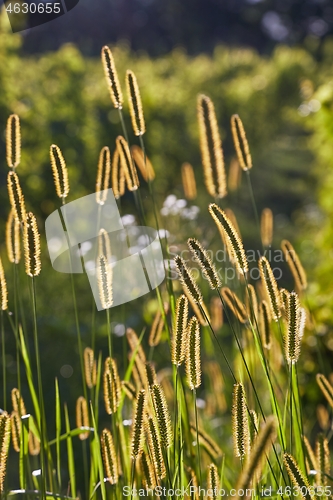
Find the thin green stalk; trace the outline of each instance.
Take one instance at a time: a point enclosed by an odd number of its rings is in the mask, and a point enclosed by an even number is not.
[[[197,452],[198,456],[198,464],[199,476],[200,484],[202,483],[201,468],[201,464],[200,449],[199,440],[198,423],[198,419],[197,402],[196,389],[194,389],[193,391],[193,395],[194,409],[195,415],[196,435]]]

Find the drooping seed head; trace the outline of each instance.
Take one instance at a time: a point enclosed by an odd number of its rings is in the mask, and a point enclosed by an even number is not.
[[[116,109],[122,109],[123,97],[120,85],[119,80],[112,53],[108,46],[103,46],[101,54],[104,71],[110,94],[111,100],[113,104]]]
[[[182,182],[185,198],[189,200],[193,200],[196,198],[197,194],[196,182],[193,168],[191,164],[186,162],[182,164],[181,168]]]
[[[296,489],[297,489],[300,496],[305,500],[314,500],[315,498],[307,478],[300,469],[294,457],[290,454],[284,453],[283,461],[286,468],[289,476]]]
[[[210,498],[214,500],[219,498],[220,484],[219,475],[218,470],[215,464],[211,463],[208,468],[207,487],[208,489],[211,493]]]
[[[272,209],[266,208],[262,211],[261,218],[261,238],[263,246],[267,247],[271,245],[273,236],[273,214],[271,210]]]
[[[50,148],[50,158],[53,175],[56,191],[57,197],[64,199],[68,196],[69,192],[69,188],[68,173],[66,163],[62,153],[58,146],[53,144]]]
[[[105,368],[103,377],[104,391],[104,401],[107,414],[112,414],[116,413],[120,403],[121,391],[121,387],[120,380],[117,367],[115,360],[108,357],[105,363]]]
[[[246,135],[242,121],[238,115],[234,114],[231,118],[231,127],[234,144],[235,149],[240,167],[245,171],[252,168],[252,159]]]
[[[12,441],[13,447],[16,452],[20,452],[20,448],[21,428],[21,420],[19,414],[15,411],[13,411],[10,416],[11,422],[11,431]]]
[[[144,350],[141,345],[138,337],[135,331],[131,328],[127,328],[126,331],[126,335],[130,348],[133,354],[136,350],[137,351],[136,356],[138,356],[144,365],[146,362],[146,356]]]
[[[82,396],[81,396],[77,399],[76,406],[76,424],[77,428],[85,427],[89,427],[88,407],[86,399]],[[89,436],[89,431],[86,431],[79,434],[79,436],[80,440],[84,440],[88,438]]]
[[[104,468],[106,475],[106,479],[113,485],[118,483],[119,474],[118,473],[117,457],[112,436],[110,431],[107,429],[103,429],[101,436],[101,448],[104,466]]]
[[[245,393],[243,385],[244,384],[238,383],[234,385],[233,395],[232,418],[233,441],[234,445],[234,453],[236,457],[242,457],[248,454],[250,449],[250,439],[249,426],[247,414],[247,407]]]
[[[177,366],[179,366],[184,362],[185,355],[187,336],[188,307],[188,300],[185,295],[181,295],[178,299],[176,305],[176,312],[174,324],[173,329],[173,335],[171,347],[171,362]]]
[[[317,373],[319,374],[316,375],[316,380],[323,394],[330,405],[332,409],[333,407],[333,387],[326,377],[322,374]]]
[[[209,209],[210,213],[218,228],[223,233],[229,244],[232,252],[237,269],[240,274],[245,274],[248,270],[248,264],[242,241],[239,236],[233,225],[223,210],[215,204],[210,204]]]
[[[299,291],[305,290],[307,287],[307,279],[305,271],[296,252],[291,243],[287,240],[283,240],[281,243],[281,248],[284,254],[287,263],[294,278],[296,286]]]
[[[202,304],[203,298],[201,293],[191,273],[182,257],[176,256],[174,260],[178,273],[181,282],[183,286],[191,296],[194,302],[198,304]]]
[[[103,147],[100,153],[99,158],[97,171],[96,186],[96,200],[99,205],[104,205],[107,197],[107,191],[109,187],[110,177],[111,164],[110,159],[110,151],[108,147]]]
[[[151,181],[155,178],[155,172],[153,167],[148,157],[145,155],[140,147],[136,145],[132,145],[130,148],[131,155],[136,165],[142,176],[146,182]]]
[[[221,290],[221,294],[223,299],[226,304],[230,309],[238,320],[242,323],[246,323],[248,319],[247,311],[244,305],[237,296],[234,292],[227,287],[223,287]]]
[[[39,437],[36,436],[34,432],[30,429],[29,431],[28,444],[29,453],[31,456],[35,456],[39,455],[41,446]],[[33,418],[31,415],[30,418]]]
[[[270,313],[269,308],[267,302],[263,300],[260,305],[259,319],[260,331],[262,336],[262,340],[263,346],[266,350],[271,348],[271,342],[270,319]]]
[[[197,431],[198,433],[199,441],[199,445],[202,446],[211,458],[213,460],[217,460],[222,454],[222,450],[218,445],[215,440],[212,439],[210,435],[200,428],[197,429],[196,424],[190,423],[190,429],[192,434],[195,440],[197,437]]]
[[[127,187],[130,191],[134,191],[138,189],[139,185],[139,181],[136,168],[132,158],[128,144],[126,140],[121,136],[116,137],[116,146],[118,150],[120,160],[120,164],[121,168],[124,173]]]
[[[141,389],[138,393],[134,411],[133,425],[131,443],[131,457],[135,460],[142,451],[143,442],[144,420],[144,415],[146,403],[146,395],[145,390]]]
[[[155,315],[148,339],[148,343],[150,347],[156,347],[159,343],[161,339],[163,330],[165,326],[165,321],[161,313],[160,309],[159,308]],[[169,304],[165,301],[163,305],[165,315],[168,313],[169,309]]]
[[[157,384],[151,387],[151,393],[156,416],[158,425],[161,443],[163,447],[168,448],[172,445],[172,434],[171,419],[165,396],[164,392],[161,385]]]
[[[17,114],[13,114],[8,117],[6,131],[6,155],[7,163],[8,167],[15,169],[19,165],[21,158],[21,141],[20,122],[19,118]]]
[[[266,290],[269,301],[271,312],[272,317],[274,321],[278,321],[281,316],[281,306],[279,290],[273,272],[269,263],[265,256],[261,256],[259,260],[259,267],[261,279],[263,285]]]
[[[189,238],[187,242],[190,250],[194,258],[200,266],[204,275],[208,281],[209,284],[212,289],[218,289],[221,285],[221,280],[207,252],[197,240],[193,238]]]
[[[146,130],[144,117],[142,105],[140,92],[139,88],[135,74],[131,70],[127,70],[126,75],[126,84],[127,92],[129,100],[129,105],[132,124],[133,129],[135,136],[142,136]]]
[[[113,301],[112,278],[112,270],[111,266],[108,262],[106,256],[102,254],[100,254],[97,259],[96,266],[97,280],[98,284],[99,296],[101,303],[103,309],[108,309],[112,307]]]
[[[31,277],[35,277],[39,275],[41,271],[41,258],[40,239],[40,235],[38,229],[37,222],[36,218],[32,212],[29,212],[27,215],[23,225],[23,238],[24,248],[25,266],[26,274]]]
[[[162,449],[156,426],[154,420],[152,416],[149,416],[146,422],[146,431],[148,439],[149,448],[152,458],[157,478],[162,480],[166,475],[166,470],[164,462]]]
[[[87,347],[84,350],[84,368],[85,378],[87,386],[91,389],[92,387],[96,385],[97,379],[97,368],[96,361],[94,358],[94,352],[91,348]]]
[[[10,203],[16,220],[21,223],[24,223],[26,216],[26,212],[24,198],[20,184],[19,178],[15,172],[9,171],[7,178],[7,185]]]
[[[13,388],[11,392],[11,398],[12,402],[13,410],[18,413],[20,417],[21,417],[27,414],[25,404],[22,396],[18,388]]]
[[[301,340],[300,333],[300,307],[298,295],[294,292],[290,292],[288,300],[288,304],[287,317],[288,323],[285,341],[285,353],[286,359],[289,364],[295,364],[298,360],[300,353],[300,344]]]
[[[198,319],[194,315],[190,320],[188,325],[187,332],[187,342],[185,360],[185,366],[186,370],[187,382],[191,390],[198,388],[201,384],[201,366],[200,343],[200,327]]]
[[[21,256],[20,233],[20,224],[15,217],[13,209],[11,209],[8,218],[6,225],[6,245],[8,258],[11,263],[19,264]]]

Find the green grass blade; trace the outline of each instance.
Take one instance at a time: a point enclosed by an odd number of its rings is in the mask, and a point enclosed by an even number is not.
[[[68,413],[67,405],[65,403],[64,407],[65,415],[65,422],[67,437],[67,443],[68,463],[69,479],[72,496],[76,498],[76,480],[75,473],[74,456],[72,438]]]

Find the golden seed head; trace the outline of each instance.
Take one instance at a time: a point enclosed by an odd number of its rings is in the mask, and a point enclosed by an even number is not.
[[[201,293],[191,273],[182,257],[176,256],[174,260],[181,282],[183,286],[191,296],[194,302],[198,304],[202,304],[203,298]]]
[[[222,198],[227,194],[225,169],[224,164],[222,145],[217,122],[214,105],[210,98],[204,95],[199,95],[197,102],[197,113],[199,126],[200,144],[201,155],[204,173],[205,184],[208,192],[211,196]]]
[[[26,216],[26,212],[24,198],[20,185],[19,178],[15,172],[9,171],[7,178],[7,185],[10,203],[16,220],[21,223],[24,223]]]
[[[112,159],[111,176],[112,187],[113,193],[116,199],[118,199],[125,194],[125,176],[124,171],[121,165],[119,152],[117,147],[113,155]]]
[[[103,377],[104,389],[104,401],[107,414],[112,414],[116,413],[118,407],[119,407],[121,395],[121,385],[117,367],[115,360],[108,357],[105,362],[105,368]]]
[[[219,297],[212,297],[210,304],[211,323],[214,330],[216,330],[220,329],[223,325],[223,306]]]
[[[127,328],[126,331],[126,336],[132,353],[137,352],[136,356],[139,357],[143,364],[147,363],[146,362],[146,356],[144,351],[140,343],[140,341],[135,331],[131,328]]]
[[[104,254],[100,254],[97,260],[96,265],[97,279],[99,292],[99,296],[101,303],[103,309],[108,309],[112,307],[113,302],[112,279],[112,270],[111,265]]]
[[[319,374],[316,375],[316,380],[323,394],[330,405],[332,409],[333,407],[333,387],[327,378],[322,374],[317,373]]]
[[[9,213],[8,219],[6,225],[6,245],[8,258],[11,263],[19,264],[21,256],[20,233],[20,224],[15,217],[13,209],[11,209]]]
[[[30,428],[29,432],[28,443],[29,454],[33,456],[35,456],[39,455],[40,451],[40,440],[34,433]],[[33,418],[31,415],[30,418]]]
[[[185,294],[189,301],[189,303],[192,309],[194,314],[198,319],[201,325],[206,327],[208,323],[207,320],[210,321],[210,317],[209,312],[204,302],[200,302],[200,307],[195,301],[193,297],[187,288],[187,287],[182,284],[183,293]]]
[[[201,268],[203,273],[212,289],[218,289],[221,285],[221,280],[207,252],[197,240],[193,238],[189,238],[187,242],[190,250],[195,260],[197,261]]]
[[[164,462],[162,449],[156,426],[154,420],[152,416],[148,416],[146,423],[146,431],[148,439],[149,448],[152,458],[157,478],[162,480],[166,475],[166,470]]]
[[[23,398],[18,388],[13,388],[11,392],[11,398],[12,402],[13,410],[18,413],[21,417],[27,414],[26,409]]]
[[[99,158],[97,171],[96,186],[96,200],[99,205],[104,205],[107,197],[107,191],[109,187],[110,177],[111,164],[110,159],[110,151],[108,147],[103,147],[100,153]]]
[[[10,441],[10,437],[11,421],[10,417],[7,412],[4,411],[0,416],[0,494],[2,494],[4,490],[4,483],[6,474],[7,466],[7,460],[9,448]]]
[[[8,295],[7,284],[1,258],[0,259],[0,303],[1,309],[2,311],[7,310],[8,306]]]
[[[198,430],[199,445],[202,446],[211,458],[213,460],[215,460],[222,456],[222,451],[216,442],[212,439],[210,435],[206,433],[203,429],[197,428],[195,424],[191,423],[190,425],[190,429],[193,436],[196,440]]]
[[[201,384],[201,366],[200,343],[200,325],[198,320],[194,315],[190,320],[188,324],[187,331],[187,338],[185,359],[185,363],[187,382],[191,390],[198,388]]]
[[[244,171],[248,170],[252,168],[252,160],[249,147],[244,128],[242,121],[238,115],[234,114],[231,118],[231,127],[234,144],[238,160],[240,166]]]
[[[98,236],[98,253],[99,255],[103,255],[105,256],[108,263],[110,263],[111,259],[111,245],[109,235],[105,229],[101,228],[99,231]]]
[[[163,330],[165,325],[163,316],[162,315],[160,309],[158,309],[155,315],[148,339],[148,343],[150,347],[154,347],[158,345],[161,339]],[[167,314],[169,310],[169,304],[165,301],[163,305],[165,315],[168,315]]]
[[[250,284],[248,284],[246,292],[245,303],[248,316],[253,321],[254,325],[258,316],[258,304],[256,292],[254,286]]]
[[[143,487],[147,489],[149,488],[153,489],[157,486],[155,478],[155,471],[152,463],[150,459],[149,454],[144,451],[143,451],[140,456],[140,465],[141,473],[143,478],[142,481]]]
[[[135,136],[142,136],[146,130],[140,92],[139,88],[135,74],[131,70],[127,70],[126,75],[126,84],[127,92],[129,100],[129,105],[132,124],[133,129]]]
[[[181,168],[182,182],[185,198],[189,200],[193,200],[196,198],[197,194],[196,182],[194,172],[192,165],[186,162],[182,164]]]
[[[236,457],[242,457],[248,454],[250,449],[250,440],[249,425],[247,415],[247,407],[245,393],[243,385],[244,384],[238,383],[234,385],[233,395],[232,418],[233,441],[234,445],[234,452]]]
[[[311,491],[310,485],[307,478],[300,469],[296,461],[292,455],[284,453],[283,461],[286,468],[289,476],[296,489],[298,489],[299,493],[304,500],[314,500],[315,498],[314,494]]]
[[[146,182],[151,181],[155,178],[155,174],[154,169],[148,157],[144,155],[143,151],[138,145],[133,145],[129,148],[133,159],[142,176]]]
[[[121,386],[127,396],[130,400],[136,399],[137,395],[135,387],[128,381],[122,381],[121,384]]]
[[[112,436],[110,431],[107,429],[103,429],[101,436],[101,448],[104,466],[104,468],[106,475],[106,479],[112,484],[117,484],[119,477],[117,461],[117,457]]]
[[[285,354],[287,362],[292,364],[296,363],[299,357],[300,353],[300,344],[301,340],[300,333],[300,307],[298,295],[294,292],[289,293],[287,315],[288,324],[286,336],[285,341]]]
[[[119,80],[112,53],[108,46],[104,46],[101,53],[102,61],[105,75],[106,79],[109,89],[111,100],[113,104],[116,109],[122,109],[123,99],[122,91],[120,85]]]
[[[285,314],[285,316],[287,315],[288,307],[289,296],[290,292],[287,290],[283,288],[281,288],[280,291],[280,301],[281,307]]]
[[[229,169],[228,180],[228,185],[229,191],[233,192],[237,190],[240,186],[241,182],[242,170],[240,167],[238,160],[236,158],[232,158]]]
[[[316,477],[316,483],[321,486],[327,486],[327,478],[326,474],[330,474],[330,454],[329,449],[328,440],[323,433],[319,433],[317,437],[316,442],[316,460],[318,468],[318,477]]]
[[[188,305],[188,300],[185,295],[181,295],[178,299],[176,305],[176,312],[174,324],[173,329],[173,334],[171,346],[171,360],[174,365],[179,366],[183,363],[185,356],[185,350],[187,338]]]
[[[53,144],[50,148],[50,158],[51,164],[54,180],[56,191],[58,197],[64,199],[68,196],[69,192],[69,188],[68,173],[66,163],[62,153],[58,146]]]
[[[317,460],[314,452],[306,436],[303,436],[304,448],[307,467],[308,474],[310,470],[318,470]]]
[[[262,336],[262,340],[263,346],[264,348],[269,350],[271,347],[271,342],[270,319],[270,313],[269,308],[267,302],[263,300],[260,305],[259,315],[259,319],[260,331]]]
[[[84,427],[89,427],[89,420],[88,407],[86,399],[82,396],[81,396],[77,399],[76,406],[76,424],[77,428]],[[86,431],[79,434],[79,436],[80,440],[84,440],[88,438],[89,436],[89,431]]]
[[[36,218],[32,212],[29,212],[27,215],[23,225],[23,240],[24,248],[25,266],[26,274],[31,277],[35,277],[39,275],[41,271],[41,258],[40,239],[40,235],[38,229],[37,222]]]
[[[221,290],[222,297],[226,304],[230,309],[238,320],[242,323],[246,323],[248,319],[247,311],[244,305],[237,296],[231,289],[227,287],[223,287]]]
[[[146,375],[148,383],[148,386],[151,387],[156,384],[158,383],[157,378],[155,367],[152,362],[146,362],[145,366],[146,370]]]
[[[165,396],[164,392],[160,384],[155,384],[151,389],[152,398],[157,420],[162,447],[167,448],[172,445],[173,438],[172,434],[171,419]]]
[[[214,204],[210,204],[209,209],[210,213],[214,220],[219,230],[224,236],[228,242],[230,246],[238,272],[242,275],[248,271],[248,264],[242,241],[232,223],[225,213],[218,205]]]
[[[281,304],[279,291],[277,283],[270,265],[266,257],[262,256],[259,260],[259,266],[261,281],[263,285],[266,290],[269,301],[271,312],[272,317],[274,321],[278,321],[281,316],[281,310],[280,312]]]
[[[258,433],[259,429],[259,420],[258,415],[255,410],[250,410],[249,413],[249,426],[250,440],[252,444]]]
[[[291,244],[288,240],[283,240],[281,243],[281,248],[284,254],[287,263],[294,278],[296,286],[299,291],[305,290],[307,287],[307,279],[305,271],[295,250]]]
[[[219,477],[218,470],[215,464],[211,463],[208,468],[207,487],[212,493],[213,494],[209,497],[214,500],[219,498],[220,482]]]
[[[127,187],[130,191],[134,191],[138,189],[139,185],[139,181],[136,168],[132,158],[128,144],[126,140],[121,136],[116,137],[116,146],[119,154],[121,170],[124,172]]]
[[[21,427],[21,420],[19,414],[15,411],[13,411],[10,416],[11,420],[11,429],[12,441],[13,447],[16,452],[20,452],[20,447]]]
[[[20,122],[19,118],[17,114],[13,114],[9,116],[7,121],[6,134],[6,155],[7,163],[8,167],[15,169],[19,165],[21,158],[21,141]]]
[[[261,238],[263,246],[267,247],[271,245],[273,236],[273,214],[271,210],[272,209],[266,208],[262,211],[261,218]]]
[[[91,389],[92,387],[96,385],[97,379],[97,368],[96,361],[94,358],[94,352],[91,348],[87,347],[84,350],[84,368],[85,378],[87,386]]]
[[[144,420],[144,416],[146,404],[146,392],[142,389],[138,393],[134,410],[133,426],[131,442],[131,457],[135,460],[142,451],[143,442]]]

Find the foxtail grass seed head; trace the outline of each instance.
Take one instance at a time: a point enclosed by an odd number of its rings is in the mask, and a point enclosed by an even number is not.
[[[126,84],[127,92],[129,100],[129,105],[132,124],[133,129],[135,136],[142,136],[146,130],[144,117],[142,105],[140,92],[139,88],[135,74],[130,70],[126,70]]]
[[[131,457],[135,460],[142,451],[144,430],[144,416],[146,404],[146,392],[142,389],[138,393],[134,410],[133,426],[131,442]]]
[[[221,290],[222,297],[226,304],[238,320],[242,323],[246,323],[248,319],[247,311],[244,305],[237,296],[234,292],[227,287],[223,287]]]
[[[238,383],[234,385],[233,395],[232,418],[232,431],[234,447],[234,453],[236,457],[242,457],[249,454],[250,447],[250,439],[249,426],[247,414],[247,407],[245,393],[243,385],[244,384]]]
[[[7,185],[10,203],[16,220],[21,223],[24,223],[26,216],[26,211],[23,193],[20,185],[19,178],[15,172],[9,171],[7,178]]]
[[[200,343],[200,325],[198,320],[194,315],[190,320],[188,325],[187,332],[187,342],[186,349],[185,362],[187,382],[191,390],[198,388],[201,384],[201,366]]]
[[[323,486],[327,486],[327,476],[330,472],[330,454],[329,449],[328,440],[323,433],[319,433],[317,437],[316,444],[316,458],[318,469],[318,477],[316,477],[316,481],[318,485]]]
[[[4,490],[4,485],[7,467],[7,461],[10,441],[10,437],[11,421],[10,417],[7,412],[4,411],[0,416],[0,494],[2,494]]]
[[[155,178],[155,172],[153,167],[148,157],[144,155],[143,151],[140,147],[136,145],[131,145],[130,150],[131,154],[134,161],[143,178],[146,182],[151,181]]]
[[[260,331],[262,336],[262,340],[263,346],[266,349],[271,349],[271,341],[270,318],[270,313],[269,308],[267,302],[263,300],[260,305],[259,319]]]
[[[307,287],[307,279],[305,271],[297,254],[291,243],[287,240],[283,240],[281,243],[281,248],[284,254],[287,263],[293,276],[296,286],[299,291],[305,290]]]
[[[273,214],[271,210],[272,209],[266,208],[262,211],[261,218],[261,238],[263,246],[268,247],[271,245],[273,237]]]
[[[271,315],[274,321],[278,321],[281,316],[281,304],[279,291],[276,280],[268,260],[265,256],[261,256],[259,260],[259,266],[261,281],[263,285],[266,290],[269,301],[271,311]]]
[[[135,331],[131,328],[127,328],[126,331],[126,336],[132,353],[137,352],[136,356],[138,356],[144,365],[146,362],[146,356],[144,350],[141,345],[138,337]]]
[[[111,259],[111,245],[109,235],[105,229],[101,228],[99,231],[98,236],[98,253],[99,255],[103,255],[105,256],[108,263],[110,263]]]
[[[110,431],[107,429],[103,429],[101,436],[101,448],[106,478],[112,485],[117,484],[119,476],[118,473],[117,457],[112,436]]]
[[[171,361],[174,365],[178,366],[182,365],[185,358],[185,350],[187,338],[188,305],[188,300],[186,295],[181,295],[178,299],[176,305],[176,314],[173,329],[173,334],[171,346]]]
[[[249,427],[250,439],[251,443],[253,443],[259,431],[259,420],[258,415],[255,410],[250,410],[249,413]]]
[[[208,193],[213,197],[223,198],[227,194],[226,179],[221,139],[218,128],[214,105],[210,98],[204,95],[199,95],[197,102],[197,113],[199,126],[200,146],[205,183]]]
[[[151,387],[156,384],[158,383],[155,368],[152,362],[146,362],[145,368],[146,366],[146,371],[147,379],[149,387]]]
[[[234,257],[235,262],[237,269],[240,274],[245,274],[248,270],[248,264],[242,241],[230,220],[222,209],[215,204],[209,204],[209,211],[218,228],[225,236],[228,241]]]
[[[221,285],[221,280],[216,270],[216,269],[209,256],[208,253],[196,239],[190,238],[187,242],[190,250],[194,258],[200,266],[203,273],[212,289],[218,289]]]
[[[91,348],[87,347],[84,350],[84,368],[85,378],[87,386],[91,389],[92,387],[96,385],[97,379],[97,366],[96,361],[94,358],[94,352]]]
[[[246,308],[248,316],[253,321],[254,325],[258,317],[258,304],[256,292],[254,286],[250,284],[248,284],[247,289],[245,292],[246,293],[245,300]]]
[[[8,306],[8,295],[7,284],[1,258],[0,259],[0,302],[1,310],[3,311],[7,310]]]
[[[262,426],[253,444],[249,458],[246,462],[238,480],[236,488],[238,492],[237,500],[250,498],[250,494],[246,492],[250,488],[252,480],[254,476],[260,478],[265,456],[268,453],[271,446],[276,438],[277,428],[277,421],[275,416],[269,416],[266,420],[265,424]],[[244,492],[242,495],[239,494],[240,490]]]
[[[40,235],[38,229],[37,222],[36,218],[32,212],[29,212],[26,217],[23,227],[23,238],[24,248],[25,266],[26,274],[31,277],[35,277],[39,275],[41,271],[41,258],[40,239]]]
[[[11,422],[11,431],[12,441],[13,447],[16,452],[20,452],[20,447],[21,427],[21,420],[19,415],[17,412],[13,411],[10,416]]]
[[[139,181],[136,168],[133,160],[131,156],[130,150],[127,141],[121,136],[116,137],[116,146],[119,154],[121,170],[124,172],[127,187],[130,191],[134,191],[138,189],[139,185]]]
[[[7,121],[6,134],[6,155],[7,163],[8,167],[15,169],[19,165],[21,158],[21,141],[20,122],[19,118],[17,114],[13,114],[9,116]]]
[[[11,209],[9,213],[8,219],[6,225],[6,245],[8,258],[11,263],[19,264],[21,257],[20,230],[20,224],[15,217],[13,209]]]
[[[236,158],[232,158],[229,169],[228,180],[228,188],[230,192],[234,192],[235,191],[240,187],[241,183],[242,169],[241,169],[238,161]]]
[[[293,484],[298,491],[298,494],[305,500],[314,500],[316,495],[312,492],[313,488],[311,488],[308,480],[299,467],[294,457],[290,454],[284,453],[283,461],[289,476]]]
[[[220,483],[218,470],[215,464],[210,464],[208,468],[207,486],[208,490],[212,493],[209,498],[213,499],[214,500],[219,498]]]
[[[285,341],[285,353],[286,359],[289,364],[295,364],[298,360],[300,353],[300,344],[301,340],[300,333],[300,307],[298,295],[294,292],[289,293],[288,306],[288,310],[287,315],[288,323]]]
[[[216,442],[206,432],[199,428],[198,429],[194,423],[190,423],[190,428],[193,438],[196,439],[197,437],[197,432],[198,430],[199,445],[202,446],[211,458],[213,460],[215,460],[222,456],[222,451]]]
[[[235,214],[233,210],[229,208],[225,208],[224,213],[225,211],[225,214],[228,218],[232,225],[235,230],[240,238],[241,238],[241,234],[237,219]]]
[[[50,158],[53,175],[56,191],[57,197],[64,199],[69,195],[69,189],[68,172],[65,160],[61,151],[59,147],[53,144],[50,148]]]
[[[76,406],[76,424],[77,428],[85,427],[89,427],[88,405],[86,399],[82,396],[81,396],[77,399]],[[79,436],[80,440],[84,440],[88,438],[89,436],[89,431],[87,431],[79,434]]]
[[[149,447],[157,477],[159,479],[163,479],[166,475],[166,470],[164,462],[162,449],[156,426],[153,417],[149,416],[146,423],[146,432],[148,437],[148,441]]]
[[[317,373],[316,378],[317,383],[326,399],[333,410],[333,387],[327,378],[322,374]]]
[[[201,293],[191,273],[182,257],[176,256],[174,260],[182,285],[186,289],[188,293],[192,298],[195,303],[199,304],[203,304],[203,298]]]
[[[164,323],[160,310],[158,310],[155,315],[150,332],[148,342],[150,347],[154,347],[158,345],[160,341]],[[162,325],[162,328],[159,327]]]
[[[12,402],[13,410],[18,413],[21,417],[27,414],[25,404],[22,396],[18,388],[13,388],[11,392],[11,398]]]
[[[136,399],[137,395],[135,387],[128,381],[122,381],[121,384],[122,389],[130,400]]]
[[[151,389],[152,398],[157,420],[159,431],[161,443],[164,448],[169,448],[172,444],[172,434],[171,419],[165,396],[164,392],[160,384],[155,384]]]
[[[318,420],[319,425],[323,431],[327,431],[330,427],[330,417],[329,413],[327,409],[324,405],[320,404],[319,404],[316,409],[317,420]]]
[[[212,297],[210,304],[210,309],[211,323],[214,330],[219,330],[223,325],[223,306],[219,297]]]
[[[117,367],[115,360],[108,357],[105,363],[105,368],[103,376],[104,392],[104,399],[106,411],[108,414],[112,414],[116,413],[118,406],[119,408],[121,393],[121,385]]]
[[[192,165],[186,162],[182,164],[181,168],[182,182],[185,198],[188,200],[193,200],[197,197],[197,193],[196,182],[194,172]]]
[[[97,259],[96,267],[98,287],[99,291],[99,296],[103,309],[108,309],[112,307],[113,301],[112,278],[112,269],[110,264],[109,264],[105,255],[101,254]]]
[[[123,99],[122,91],[120,85],[117,72],[115,65],[113,56],[111,51],[108,46],[103,46],[101,54],[102,60],[105,76],[109,89],[111,100],[113,104],[116,109],[122,109]]]
[[[235,149],[240,167],[245,171],[252,168],[252,159],[246,135],[242,121],[238,115],[234,114],[231,118],[231,127],[234,144]]]
[[[110,151],[108,147],[103,147],[100,153],[99,158],[97,171],[96,186],[96,200],[99,205],[104,205],[107,197],[107,191],[109,187],[110,177],[111,164],[110,157]]]
[[[307,468],[307,472],[309,475],[310,471],[317,471],[318,469],[317,461],[316,456],[311,446],[311,445],[306,436],[303,436],[304,447],[306,464]]]
[[[287,290],[283,288],[281,288],[280,291],[280,301],[281,307],[285,314],[287,317],[289,298],[290,292]]]
[[[140,471],[141,469],[143,487],[147,489],[152,488],[150,489],[154,489],[157,485],[155,477],[155,471],[152,463],[150,459],[149,454],[144,451],[143,451],[140,456]]]
[[[39,455],[40,451],[40,439],[31,431],[33,430],[29,430],[28,445],[29,454],[32,456],[36,456]]]
[[[116,148],[113,155],[112,159],[111,176],[112,190],[114,195],[116,199],[118,199],[125,194],[125,176],[124,171],[121,164],[120,159],[118,148]]]

